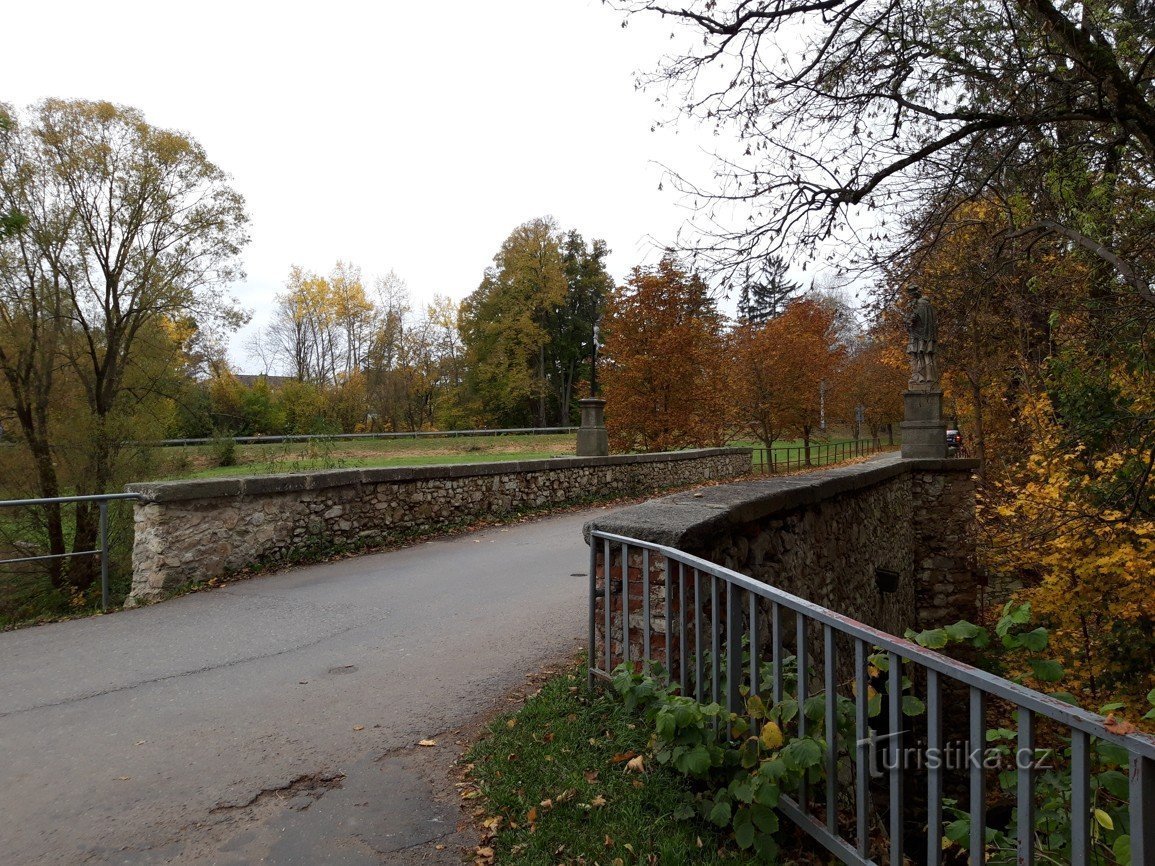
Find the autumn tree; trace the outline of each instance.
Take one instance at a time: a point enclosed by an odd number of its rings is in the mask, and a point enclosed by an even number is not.
[[[834,391],[841,396],[840,403],[853,415],[856,438],[860,435],[858,413],[861,409],[861,418],[876,446],[881,444],[881,431],[884,426],[888,431],[888,441],[893,445],[893,425],[901,421],[904,413],[903,396],[909,377],[909,365],[900,344],[876,334],[857,342],[846,354],[840,367]]]
[[[587,373],[592,350],[594,324],[610,282],[603,263],[608,251],[603,241],[596,241],[588,248],[578,232],[561,233],[552,218],[538,218],[521,225],[506,239],[479,287],[462,303],[459,326],[466,354],[465,391],[471,401],[474,418],[508,426],[570,424],[578,379]]]
[[[1028,191],[1040,205],[1017,228],[1060,237],[1101,260],[1130,291],[1155,304],[1151,267],[1145,258],[1149,225],[1088,218],[1097,198],[1120,195],[1117,185],[1150,189],[1155,181],[1155,84],[1151,71],[1155,43],[1150,4],[1114,0],[1090,5],[1031,0],[998,3],[987,0],[831,0],[814,4],[736,0],[619,0],[613,4],[631,14],[659,17],[687,34],[683,51],[673,51],[646,80],[671,113],[702,121],[715,130],[719,158],[713,183],[676,176],[675,183],[707,205],[700,223],[707,238],[694,245],[697,256],[732,275],[788,241],[834,257],[849,251],[826,243],[833,234],[865,259],[926,242],[927,236],[894,231],[913,213],[921,211],[931,232],[964,201],[994,197],[1014,215],[1013,197]],[[1019,185],[1014,176],[1033,171],[1038,181],[1031,187]],[[749,207],[733,223],[734,206]]]
[[[826,400],[831,400],[846,350],[838,341],[836,308],[822,299],[804,297],[790,303],[781,315],[760,325],[743,325],[735,331],[734,389],[737,417],[742,427],[769,448],[779,439],[788,435],[802,437],[806,463],[810,464],[811,439],[820,425]]]
[[[730,362],[724,320],[703,279],[689,271],[675,258],[667,255],[655,268],[635,268],[626,283],[612,293],[604,320],[604,395],[607,401],[607,424],[614,449],[657,451],[705,445],[721,445],[728,439],[734,411],[730,397]]]
[[[237,255],[247,239],[244,201],[196,141],[186,135],[150,126],[138,111],[104,102],[48,100],[19,116],[10,115],[0,173],[4,209],[18,211],[28,221],[22,230],[0,242],[0,272],[4,335],[0,367],[11,392],[23,438],[36,457],[40,495],[60,493],[61,482],[52,465],[54,400],[65,376],[77,384],[83,409],[70,426],[85,429],[86,447],[71,481],[79,493],[104,492],[114,487],[124,443],[140,432],[132,411],[155,386],[147,373],[151,349],[168,352],[173,344],[163,324],[192,316],[199,321],[221,320],[234,327],[245,318],[221,289],[238,274]],[[97,530],[96,508],[81,504],[77,509],[74,549],[93,549]],[[93,562],[83,557],[73,561],[68,578],[76,588],[85,589],[93,578]],[[63,553],[58,514],[48,513],[51,553]]]

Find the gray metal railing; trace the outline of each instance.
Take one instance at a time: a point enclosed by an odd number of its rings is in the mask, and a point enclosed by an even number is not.
[[[548,435],[574,433],[580,428],[570,427],[483,429],[437,431],[413,431],[334,434],[306,434],[222,437],[231,439],[238,444],[269,444],[326,441],[439,438],[480,437],[508,435]],[[210,438],[180,438],[145,442],[131,443],[138,446],[159,447],[173,447],[209,444],[217,440]]]
[[[878,453],[886,449],[875,439],[857,439],[844,442],[812,443],[809,447],[809,456],[805,446],[779,446],[769,449],[762,447],[752,449],[753,470],[758,473],[771,474],[790,471],[809,467],[829,465]]]
[[[807,699],[823,694],[822,722],[815,732],[825,738],[821,808],[814,808],[807,785],[780,800],[779,810],[843,863],[876,866],[870,832],[873,817],[869,770],[879,726],[891,760],[886,769],[888,862],[904,863],[905,787],[903,702],[907,681],[902,672],[904,661],[913,667],[910,681],[925,684],[926,754],[944,753],[943,718],[966,735],[967,779],[954,779],[970,815],[969,864],[986,864],[987,773],[979,751],[985,748],[988,712],[996,706],[1017,712],[1017,754],[1030,754],[1031,762],[1016,761],[1017,863],[1035,864],[1037,738],[1040,722],[1070,733],[1070,863],[1090,865],[1094,826],[1090,755],[1097,742],[1110,743],[1127,750],[1131,866],[1155,866],[1155,738],[1136,733],[1117,733],[1103,717],[874,628],[736,572],[673,548],[594,530],[590,539],[589,608],[589,680],[608,679],[618,663],[660,661],[682,694],[724,704],[728,712],[745,713],[743,694],[762,695],[764,628],[768,628],[769,693],[776,705],[786,697],[797,700],[797,736],[808,736]],[[926,864],[943,864],[944,765],[926,762]],[[841,701],[853,706],[854,739],[838,735],[836,714]],[[885,700],[885,721],[872,724],[868,701],[873,678]],[[843,791],[840,761],[853,763],[853,792]],[[871,657],[887,659],[886,675],[868,673]],[[788,664],[796,671],[794,693],[787,693]],[[966,706],[946,707],[943,698],[946,690]],[[853,648],[843,657],[839,643]],[[849,685],[850,697],[837,693]],[[795,655],[785,655],[792,642]]]
[[[98,504],[99,515],[97,539],[99,546],[90,550],[81,550],[62,553],[0,559],[0,565],[56,560],[87,556],[99,556],[101,573],[102,610],[107,611],[109,604],[109,554],[108,531],[108,505],[109,501],[138,500],[142,498],[138,493],[119,493],[15,500],[0,500],[0,508],[32,507],[87,502],[94,502]]]

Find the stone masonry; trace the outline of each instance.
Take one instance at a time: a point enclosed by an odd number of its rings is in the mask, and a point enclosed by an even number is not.
[[[905,460],[889,455],[856,464],[782,478],[740,481],[690,494],[675,494],[606,515],[586,526],[610,533],[665,545],[726,567],[891,634],[901,635],[908,628],[919,630],[976,617],[976,585],[974,577],[974,460]],[[678,641],[672,640],[672,657],[665,657],[667,559],[653,554],[649,558],[651,658],[676,666]],[[629,658],[636,661],[643,655],[642,552],[632,548],[628,564],[630,625]],[[610,546],[611,667],[623,660],[621,548]],[[595,651],[601,665],[604,659],[604,552],[596,550]],[[671,623],[678,629],[680,580],[675,573],[671,581]],[[762,636],[771,634],[765,608],[759,615]],[[879,578],[880,570],[898,576],[892,588]],[[687,622],[688,646],[693,647],[693,623]],[[725,598],[717,615],[724,631]],[[692,577],[685,581],[692,594]]]
[[[724,448],[655,454],[443,466],[349,470],[228,479],[134,484],[126,488],[145,497],[136,507],[131,604],[154,600],[180,587],[237,572],[245,568],[292,561],[336,549],[372,548],[418,534],[512,512],[616,495],[638,495],[714,479],[730,479],[750,472],[750,449]]]

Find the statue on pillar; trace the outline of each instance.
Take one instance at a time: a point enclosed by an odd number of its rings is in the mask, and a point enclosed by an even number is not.
[[[911,391],[926,391],[937,390],[939,375],[935,361],[935,346],[937,338],[937,327],[935,313],[930,303],[916,287],[910,291],[916,299],[912,312],[908,320],[909,332],[909,340],[907,352],[911,359],[911,375],[908,386]]]

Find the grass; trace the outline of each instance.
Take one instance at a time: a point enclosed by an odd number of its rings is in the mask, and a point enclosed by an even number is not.
[[[158,450],[158,479],[225,477],[260,474],[277,474],[325,469],[433,465],[482,462],[528,460],[573,455],[576,447],[575,434],[512,435],[476,437],[439,437],[416,439],[321,440],[304,443],[280,443],[241,445],[237,447],[237,465],[224,467],[214,465],[212,446],[195,446]]]
[[[528,864],[622,863],[709,864],[734,861],[736,855],[720,850],[721,840],[714,828],[697,821],[677,820],[672,815],[691,793],[686,780],[662,767],[649,766],[641,773],[627,771],[627,759],[647,751],[648,732],[642,719],[609,695],[587,693],[584,668],[575,667],[552,678],[516,712],[497,718],[466,757],[472,764],[464,797],[478,796],[484,810],[478,822],[489,831],[480,851],[483,857],[492,849],[493,862]]]

